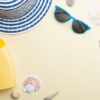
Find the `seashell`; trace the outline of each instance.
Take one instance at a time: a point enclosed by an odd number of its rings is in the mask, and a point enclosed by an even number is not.
[[[66,0],[66,4],[69,6],[73,6],[74,2],[74,0]]]
[[[13,90],[11,94],[11,97],[14,99],[18,99],[20,96],[19,92],[17,90]]]
[[[51,100],[59,94],[59,91],[58,91],[54,93],[49,95],[50,96],[45,97],[44,100]]]
[[[100,5],[98,5],[94,7],[90,9],[89,9],[87,18],[89,19],[92,24],[96,26],[100,26]]]
[[[36,92],[40,90],[41,84],[41,80],[37,77],[33,75],[28,75],[25,79],[23,84],[24,88],[24,90],[28,93]]]
[[[98,42],[98,46],[100,47],[100,39]]]

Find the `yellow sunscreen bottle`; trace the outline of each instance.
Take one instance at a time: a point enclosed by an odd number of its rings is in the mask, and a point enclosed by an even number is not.
[[[16,82],[15,81],[15,73],[13,64],[10,58],[10,56],[7,50],[5,42],[1,39],[0,40],[0,91],[3,90],[7,89],[12,88],[14,87]]]

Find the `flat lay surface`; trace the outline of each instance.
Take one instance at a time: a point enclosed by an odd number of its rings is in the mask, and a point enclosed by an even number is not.
[[[93,7],[100,3],[98,0],[74,0],[74,2],[73,6],[69,7],[67,6],[66,1],[67,0],[53,0],[52,4],[50,9],[44,18],[34,27],[28,30],[16,35],[10,35],[2,34],[2,32],[0,32],[0,38],[2,38],[6,43],[13,59],[16,71],[16,77],[17,81],[16,86],[17,89],[20,94],[20,96],[18,100],[43,100],[44,97],[48,96],[48,95],[56,92],[59,91],[59,94],[53,99],[51,100],[100,100],[100,27],[94,27],[88,19],[87,17],[88,15],[88,10]],[[56,5],[59,6],[67,11],[76,18],[80,19],[81,20],[87,24],[91,26],[91,30],[87,31],[83,34],[78,34],[72,31],[72,20],[69,21],[64,23],[60,23],[55,20],[54,14]],[[23,84],[25,77],[30,74],[33,74],[39,77],[42,81],[42,85],[39,91],[31,94],[24,92]],[[10,97],[11,91],[12,90],[8,90],[6,91],[0,92],[0,100],[12,100],[11,95]]]

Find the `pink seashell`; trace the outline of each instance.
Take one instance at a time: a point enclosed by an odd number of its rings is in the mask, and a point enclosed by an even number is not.
[[[67,5],[69,6],[73,6],[74,2],[74,0],[66,0]]]
[[[28,75],[25,79],[23,85],[24,86],[24,90],[29,93],[36,92],[40,90],[41,84],[41,80],[37,77],[33,75]]]

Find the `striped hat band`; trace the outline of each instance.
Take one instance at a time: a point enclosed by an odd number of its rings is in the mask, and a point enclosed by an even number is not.
[[[18,32],[24,31],[34,26],[42,20],[48,11],[51,5],[52,1],[53,0],[0,0],[0,31],[4,33],[14,34]]]

